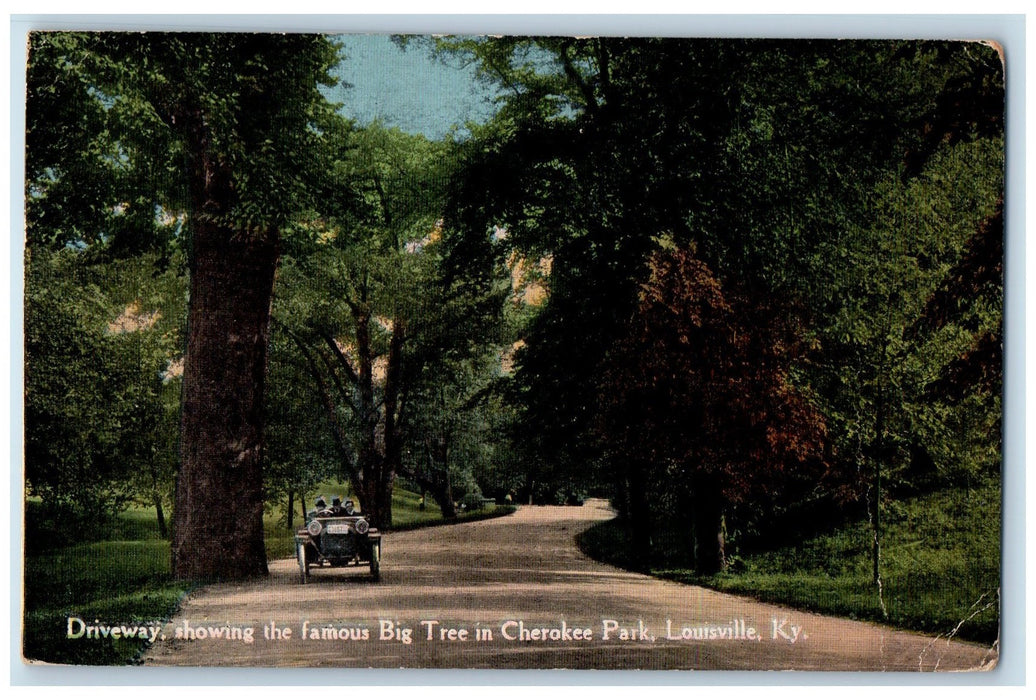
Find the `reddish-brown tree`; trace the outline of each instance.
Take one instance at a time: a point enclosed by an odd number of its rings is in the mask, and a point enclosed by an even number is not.
[[[688,249],[657,251],[650,260],[650,278],[641,287],[638,307],[626,336],[609,355],[601,384],[602,413],[601,430],[613,464],[621,470],[640,551],[647,545],[645,530],[649,522],[645,487],[651,482],[662,485],[653,490],[674,494],[685,507],[688,527],[692,530],[697,571],[708,574],[725,568],[724,517],[729,505],[772,493],[788,470],[822,466],[825,446],[825,421],[791,379],[791,364],[803,351],[796,323],[788,313],[745,292],[726,289],[712,271]]]

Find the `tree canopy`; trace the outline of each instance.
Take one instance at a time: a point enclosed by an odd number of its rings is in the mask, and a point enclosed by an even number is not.
[[[477,241],[496,226],[507,229],[507,244],[523,254],[550,257],[549,297],[526,329],[513,389],[521,445],[586,478],[613,482],[633,510],[662,465],[641,449],[619,449],[624,434],[648,432],[628,407],[617,408],[607,431],[600,431],[599,376],[607,387],[651,387],[691,380],[696,366],[714,374],[738,353],[704,357],[670,374],[650,374],[647,349],[630,350],[630,318],[638,318],[642,284],[660,284],[656,241],[663,240],[698,262],[672,280],[670,304],[700,304],[718,313],[734,297],[737,319],[756,319],[757,327],[742,330],[754,356],[773,345],[790,393],[804,402],[798,415],[815,415],[807,444],[832,458],[843,485],[829,485],[831,494],[857,493],[875,514],[880,508],[880,476],[906,484],[905,465],[921,466],[938,449],[943,469],[955,461],[947,448],[966,423],[975,438],[997,420],[996,390],[973,394],[977,413],[942,407],[920,398],[952,358],[989,356],[999,317],[997,291],[957,317],[963,325],[920,339],[925,305],[984,218],[992,216],[1002,188],[1003,72],[997,51],[981,44],[922,42],[525,38],[444,40],[437,48],[470,56],[503,91],[503,107],[466,154],[448,220]],[[685,402],[696,417],[669,427],[670,442],[683,445],[706,413],[731,429],[739,423],[725,400],[712,404],[699,398]],[[766,483],[757,452],[739,439],[722,463],[754,463],[750,480]],[[783,394],[754,381],[750,362],[731,375],[759,400]],[[777,436],[794,424],[785,409],[760,420]],[[657,388],[655,408],[673,406],[666,388]],[[670,364],[687,351],[678,345],[660,355]],[[823,451],[814,430],[826,425]],[[998,454],[999,439],[979,442]],[[731,319],[718,326],[728,333],[739,326]],[[691,480],[668,474],[664,485]],[[779,342],[767,334],[783,327]],[[710,459],[703,443],[697,458]]]

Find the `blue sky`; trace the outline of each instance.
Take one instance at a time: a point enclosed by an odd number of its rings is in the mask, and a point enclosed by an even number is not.
[[[337,78],[354,86],[346,90],[339,86],[330,91],[330,100],[343,103],[342,112],[364,126],[379,117],[387,126],[396,126],[407,132],[423,134],[432,139],[443,138],[453,126],[462,127],[467,120],[485,121],[493,114],[492,93],[476,80],[473,68],[460,66],[458,61],[444,62],[431,56],[428,47],[419,42],[411,43],[405,50],[396,45],[388,35],[360,34],[335,37],[344,47],[342,51],[345,57],[335,73]]]

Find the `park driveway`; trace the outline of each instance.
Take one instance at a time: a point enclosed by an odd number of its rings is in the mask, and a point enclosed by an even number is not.
[[[149,665],[206,666],[548,669],[650,669],[952,671],[991,669],[998,654],[983,646],[893,630],[879,625],[807,613],[621,570],[589,559],[575,546],[575,534],[614,515],[603,500],[591,500],[581,507],[522,507],[512,515],[496,519],[387,534],[383,541],[382,582],[372,583],[366,569],[315,569],[308,584],[300,585],[295,559],[272,561],[267,580],[209,586],[191,593],[144,660]]]

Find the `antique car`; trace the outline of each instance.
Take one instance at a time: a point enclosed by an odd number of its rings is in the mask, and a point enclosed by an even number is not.
[[[331,507],[327,507],[322,498],[317,501],[316,508],[307,514],[305,526],[297,531],[295,537],[297,556],[301,582],[306,584],[314,567],[340,567],[369,565],[371,575],[374,581],[380,580],[381,534],[371,526],[367,518],[356,510],[352,501],[346,501],[343,505],[338,498]]]

